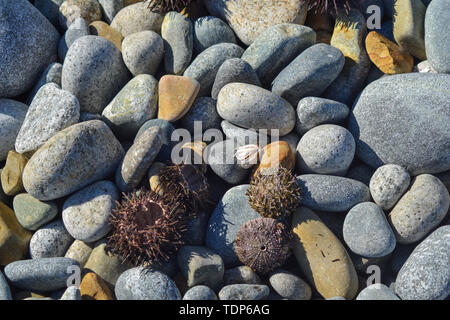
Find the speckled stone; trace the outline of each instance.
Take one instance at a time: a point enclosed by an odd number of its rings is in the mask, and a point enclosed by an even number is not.
[[[73,259],[77,261],[81,267],[85,267],[84,266],[88,259],[93,249],[94,244],[88,244],[79,240],[75,240],[68,249],[65,254],[65,257]]]
[[[161,149],[156,159],[158,161],[163,162],[167,162],[167,160],[171,160],[171,155],[172,147],[174,146],[174,142],[170,141],[175,128],[169,121],[161,119],[153,119],[144,123],[139,130],[134,140],[135,141],[149,128],[153,126],[157,126],[162,130],[160,131],[162,143]]]
[[[364,184],[358,181],[351,179],[337,176],[313,174],[305,174],[297,177],[297,180],[300,184],[303,196],[301,204],[314,210],[334,212],[345,212],[357,204],[366,201],[370,201],[370,192],[368,187]]]
[[[355,138],[357,146],[356,155],[369,166],[376,168],[384,164],[393,163],[404,167],[413,176],[423,173],[439,173],[450,169],[450,113],[447,107],[450,100],[450,93],[447,89],[450,85],[450,76],[443,74],[409,73],[384,77],[372,83],[363,90],[349,117],[348,128]],[[390,116],[395,113],[395,117]]]
[[[373,284],[365,288],[360,292],[356,298],[356,300],[400,300],[392,291],[391,289],[386,286],[387,285],[376,283],[378,284]]]
[[[34,5],[56,28],[60,27],[59,22],[59,9],[60,5],[66,0],[36,0],[34,1]]]
[[[112,28],[106,23],[102,21],[95,21],[90,24],[89,25],[89,31],[91,35],[94,35],[102,37],[106,39],[115,44],[117,48],[121,51],[122,51],[122,42],[124,38],[121,34],[121,33],[116,30]]]
[[[96,119],[74,125],[61,131],[51,138],[32,156],[24,170],[23,179],[24,186],[28,193],[39,200],[52,200],[62,197],[78,190],[94,182],[110,176],[116,168],[124,154],[124,150],[105,123]]]
[[[142,267],[138,267],[127,270],[120,276],[115,287],[115,293],[118,300],[181,300],[181,294],[173,280],[163,273],[158,271],[148,270]]]
[[[36,230],[43,225],[51,221],[57,215],[58,211],[57,205],[53,202],[43,202],[37,199],[26,193],[22,193],[15,196],[13,202],[14,212],[18,221],[25,229],[30,230]]]
[[[196,134],[201,134],[209,129],[220,129],[221,118],[217,112],[216,107],[216,102],[213,98],[207,97],[200,97],[195,99],[193,105],[183,118],[181,118],[180,123],[181,127],[190,131],[191,134],[198,133]],[[197,126],[200,128],[199,124],[201,124],[201,130],[198,129],[198,132],[195,132],[195,122],[197,122]],[[200,139],[202,137],[197,137],[193,135],[194,139],[198,138]]]
[[[213,99],[217,99],[217,97],[221,89],[226,85],[233,82],[237,82],[251,84],[258,86],[262,86],[256,73],[253,69],[250,64],[243,60],[239,58],[233,58],[225,61],[220,67],[217,72],[212,89],[211,95]]]
[[[30,255],[32,259],[46,258],[57,257],[63,257],[67,250],[74,240],[70,234],[67,231],[62,221],[63,220],[57,220],[39,228],[33,235],[30,240]]]
[[[413,180],[410,188],[402,197],[391,211],[388,217],[396,235],[398,242],[404,244],[414,243],[425,237],[427,233],[439,225],[445,217],[448,211],[450,204],[450,195],[444,184],[437,178],[428,174],[423,174],[418,176]]]
[[[111,42],[102,37],[96,36],[85,36],[76,40],[69,49],[64,62],[62,74],[62,89],[70,92],[78,98],[81,110],[94,113],[100,113],[129,79],[130,75],[123,61],[120,50]]]
[[[234,124],[245,128],[262,129],[275,129],[279,130],[279,135],[282,136],[287,134],[292,131],[295,125],[295,112],[292,106],[285,100],[269,91],[251,84],[237,83],[231,83],[223,87],[218,96],[217,103],[217,111],[222,118]]]
[[[10,289],[8,284],[2,272],[0,270],[0,300],[12,300],[12,297]],[[216,299],[217,301],[217,298]]]
[[[436,230],[417,246],[404,265],[398,274],[395,283],[395,293],[403,300],[444,300],[450,293],[450,226],[443,226]]]
[[[410,175],[403,167],[393,164],[388,164],[380,167],[375,171],[370,181],[369,187],[373,200],[384,210],[389,210],[394,206],[408,188],[410,184]]]
[[[67,91],[60,89],[58,85],[54,83],[49,83],[41,87],[37,93],[28,109],[27,113],[15,142],[15,150],[21,153],[32,151],[37,149],[58,132],[74,124],[78,123],[80,115],[80,106],[78,100],[74,95]]]
[[[14,148],[15,141],[18,133],[28,110],[28,106],[20,102],[14,100],[8,99],[0,99],[0,161],[6,160],[8,152]]]
[[[326,44],[320,43],[307,48],[276,76],[272,83],[272,92],[284,98],[293,105],[297,105],[302,98],[307,97],[319,97],[325,90],[338,76],[344,66],[344,56],[340,50],[332,46]]]
[[[240,264],[239,260],[236,254],[235,247],[235,241],[238,230],[243,224],[250,220],[261,217],[258,213],[252,209],[248,203],[248,199],[245,193],[250,185],[241,185],[232,188],[227,191],[216,207],[210,218],[207,230],[206,239],[206,245],[221,256],[226,267],[232,267]]]
[[[245,51],[242,56],[242,59],[248,62],[256,72],[263,85],[269,86],[272,81],[290,62],[307,48],[315,44],[316,40],[316,33],[310,28],[302,25],[285,23],[273,26],[265,30]]]
[[[48,83],[54,83],[58,85],[60,88],[61,84],[62,69],[63,65],[61,63],[55,62],[49,65],[42,74],[40,78],[31,91],[28,96],[26,102],[27,105],[30,105],[33,99],[41,87]]]
[[[119,193],[115,185],[109,181],[99,181],[79,191],[72,195],[64,202],[62,214],[62,219],[67,230],[73,238],[86,242],[94,242],[104,237],[111,229],[108,220],[112,210],[115,206],[115,202],[119,200]]]
[[[0,38],[0,74],[0,97],[5,98],[18,96],[32,88],[48,65],[57,60],[57,46],[60,35],[51,23],[27,0],[19,0],[15,1],[1,0],[0,5],[2,9],[0,13],[0,30],[2,30],[2,35]]]
[[[214,291],[210,288],[206,286],[202,285],[198,285],[189,289],[184,295],[182,299],[183,300],[218,300],[218,298]]]
[[[309,130],[319,125],[326,124],[339,124],[345,121],[349,114],[350,110],[345,104],[335,101],[318,97],[305,97],[299,101],[297,108],[297,116],[295,130],[301,135],[305,134]]]
[[[81,294],[79,289],[75,286],[70,286],[65,290],[63,294],[59,300],[81,300]]]
[[[235,36],[232,30],[225,22],[218,18],[213,16],[207,16],[196,19],[194,25],[194,49],[197,54],[212,46],[219,43],[237,43]]]
[[[11,149],[8,153],[5,165],[1,172],[1,185],[2,189],[6,195],[10,196],[14,196],[19,193],[24,191],[23,179],[23,175],[24,169],[29,159],[24,155],[18,153]]]
[[[313,128],[304,134],[297,147],[297,166],[305,173],[315,173],[335,175],[345,175],[353,160],[355,152],[355,142],[351,133],[343,127],[332,124],[325,124]]]
[[[218,295],[220,300],[262,300],[266,299],[269,295],[270,291],[269,287],[265,285],[245,284],[234,284],[232,285],[228,285],[224,287],[219,291]]]
[[[146,74],[142,74],[135,77],[126,84],[102,112],[102,117],[115,134],[119,139],[133,139],[140,128],[145,122],[155,117],[157,113],[158,99],[158,82],[153,76]]]
[[[64,29],[68,29],[75,20],[81,17],[89,24],[90,23],[97,20],[101,20],[102,15],[100,3],[96,0],[65,0],[59,8],[59,20],[60,24]]]
[[[14,262],[6,266],[4,271],[6,277],[11,283],[15,287],[26,290],[42,292],[49,292],[64,288],[66,287],[68,278],[72,273],[69,268],[78,267],[78,263],[74,260],[68,258],[58,257],[47,258],[24,260]]]
[[[60,40],[58,46],[58,54],[60,61],[64,61],[66,55],[70,47],[77,39],[90,34],[89,30],[88,25],[84,19],[80,17],[75,20],[67,30],[64,35]]]
[[[123,39],[122,46],[123,57],[125,64],[133,75],[144,74],[155,75],[163,59],[165,49],[163,39],[155,31],[146,30],[131,34]]]
[[[155,13],[148,9],[148,3],[143,2],[139,2],[125,7],[117,13],[110,25],[114,29],[118,31],[125,37],[131,34],[146,30],[151,30],[160,33],[163,20],[165,14]]]
[[[124,0],[98,0],[102,10],[102,15],[106,22],[109,24],[111,23],[115,16],[124,6]]]
[[[302,0],[292,0],[280,2],[276,1],[244,0],[226,1],[228,0],[206,0],[205,4],[209,12],[213,15],[225,20],[235,32],[239,39],[247,45],[251,44],[267,29],[272,26],[284,23],[293,23],[301,25],[305,22],[307,13],[307,6]]]
[[[223,285],[240,284],[264,284],[260,278],[257,273],[247,266],[239,266],[237,267],[225,270],[223,281]]]
[[[270,284],[276,293],[282,297],[286,299],[293,300],[310,300],[312,291],[309,285],[303,280],[292,273],[284,270],[277,270],[271,274],[269,280]]]
[[[200,87],[199,96],[210,96],[216,75],[221,65],[227,60],[233,58],[240,58],[244,51],[242,48],[235,44],[231,43],[221,43],[212,46],[205,50],[197,56],[187,68],[183,75],[196,80],[200,83]]]

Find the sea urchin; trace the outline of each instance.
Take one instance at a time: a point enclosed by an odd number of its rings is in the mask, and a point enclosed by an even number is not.
[[[149,8],[152,12],[165,13],[171,11],[175,11],[179,12],[181,11],[190,4],[194,0],[147,0],[149,4]]]
[[[308,10],[315,8],[315,12],[319,12],[323,13],[327,12],[333,7],[335,12],[337,13],[339,9],[345,9],[346,13],[347,12],[354,6],[355,6],[356,0],[306,0],[306,1],[308,5]]]
[[[290,246],[292,239],[291,234],[284,224],[274,219],[268,218],[258,218],[247,222],[239,229],[235,243],[237,255],[240,261],[258,273],[265,274],[283,265],[290,254]]]

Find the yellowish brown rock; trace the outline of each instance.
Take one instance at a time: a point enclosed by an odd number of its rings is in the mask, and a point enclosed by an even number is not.
[[[151,189],[152,190],[156,192],[157,190],[161,195],[163,192],[158,187],[160,183],[159,178],[159,174],[160,170],[166,167],[166,164],[159,162],[154,162],[150,168],[148,174],[150,187]]]
[[[386,74],[392,74],[407,73],[411,72],[414,64],[414,60],[413,57],[406,53],[402,52],[399,46],[382,35],[372,30],[367,36],[365,41],[366,45],[366,49],[370,59],[380,70]]]
[[[172,75],[164,75],[159,82],[159,105],[158,118],[173,122],[178,120],[184,116],[188,112],[199,92],[200,88],[200,84],[195,79],[191,79],[187,77]]]
[[[28,250],[28,244],[32,234],[26,230],[19,224],[13,211],[7,206],[0,201],[0,265],[4,266],[12,262],[19,260],[24,259]]]
[[[81,296],[83,300],[114,300],[114,296],[106,281],[96,274],[92,272],[88,272],[83,278],[80,285],[80,290]]]
[[[112,28],[106,23],[102,21],[93,21],[89,26],[89,30],[91,35],[95,35],[100,36],[106,39],[115,44],[117,48],[121,51],[122,49],[122,45],[123,37],[120,32]]]
[[[293,215],[292,220],[292,229],[295,240],[293,251],[303,273],[311,283],[324,298],[328,298],[338,296],[343,297],[349,300],[354,298],[358,289],[358,279],[357,274],[351,259],[343,246],[339,240],[311,209],[304,207],[299,207]]]
[[[8,152],[5,166],[1,173],[1,183],[5,194],[10,196],[14,196],[21,192],[25,190],[23,185],[22,176],[24,168],[28,161],[28,158],[22,154],[18,153],[13,150]]]
[[[263,148],[260,163],[255,173],[255,174],[260,171],[263,173],[267,170],[280,167],[280,166],[289,169],[293,169],[295,166],[295,154],[292,149],[287,142],[283,141],[276,141],[267,145]]]

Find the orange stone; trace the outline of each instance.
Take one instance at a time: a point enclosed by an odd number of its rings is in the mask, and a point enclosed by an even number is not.
[[[370,59],[380,70],[386,74],[411,73],[414,63],[413,57],[407,53],[402,51],[398,45],[375,31],[371,31],[367,36],[365,41],[366,43],[366,49]]]
[[[261,171],[270,170],[281,166],[287,169],[294,169],[295,165],[295,154],[292,149],[287,142],[283,141],[275,141],[265,146],[262,151],[261,161],[255,173]]]
[[[164,75],[159,82],[159,103],[158,118],[173,122],[178,120],[184,116],[188,112],[199,92],[200,88],[200,84],[195,79],[191,79],[187,77],[172,75]]]
[[[121,52],[122,48],[122,44],[123,38],[122,34],[118,31],[112,28],[106,23],[102,21],[93,21],[89,26],[89,30],[91,35],[94,35],[102,37],[106,39],[116,45],[116,46]]]
[[[83,278],[80,285],[80,290],[81,296],[83,300],[114,300],[114,296],[106,281],[99,276],[93,272],[88,272]]]

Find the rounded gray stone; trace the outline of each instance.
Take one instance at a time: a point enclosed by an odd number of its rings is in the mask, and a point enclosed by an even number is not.
[[[295,112],[292,106],[285,100],[269,91],[251,84],[237,83],[231,83],[223,87],[218,96],[217,105],[217,111],[222,118],[238,126],[255,129],[265,129],[269,130],[274,129],[279,130],[279,135],[282,136],[287,134],[292,131],[295,125]]]
[[[0,300],[12,300],[11,292],[8,284],[2,272],[0,270]]]
[[[425,31],[424,35],[426,54],[428,60],[432,67],[439,73],[445,73],[450,74],[450,33],[445,30],[448,23],[448,18],[450,15],[450,3],[446,0],[433,0],[427,8],[425,15],[425,26],[424,24]]]
[[[28,162],[23,173],[23,182],[25,190],[32,196],[40,200],[50,200],[57,199],[79,190],[92,183],[110,176],[117,167],[124,154],[124,150],[111,131],[104,122],[97,120],[91,120],[74,125],[61,131],[48,140],[44,145],[35,152]]]
[[[131,34],[124,38],[122,45],[122,49],[123,59],[127,67],[134,76],[141,74],[148,74],[152,75],[156,74],[164,56],[164,42],[160,35],[153,31],[147,30]]]
[[[382,209],[374,203],[370,202],[362,202],[351,208],[345,217],[343,228],[343,237],[350,250],[357,254],[367,258],[380,258],[392,253],[395,248],[396,244],[395,236],[390,226]]]
[[[450,293],[450,226],[446,225],[437,229],[416,247],[403,266],[397,276],[395,283],[395,293],[403,300],[442,300],[448,297]]]
[[[26,104],[30,105],[33,99],[41,87],[48,83],[54,83],[61,87],[61,83],[62,69],[63,65],[61,63],[55,62],[49,65],[41,75],[40,79],[38,81],[27,97]]]
[[[220,300],[262,300],[266,299],[269,295],[270,291],[269,287],[265,285],[241,284],[235,284],[231,285],[227,285],[221,289],[218,295]]]
[[[139,130],[135,137],[134,142],[136,142],[139,137],[149,128],[155,126],[159,127],[161,130],[160,135],[161,133],[162,144],[161,149],[155,161],[166,162],[172,159],[171,156],[172,149],[175,144],[172,140],[172,135],[176,128],[171,123],[166,120],[162,119],[153,119],[144,123]]]
[[[13,286],[21,289],[42,292],[49,292],[64,288],[66,287],[68,278],[74,273],[72,268],[79,267],[78,262],[70,258],[58,257],[54,257],[52,258],[46,258],[23,260],[13,262],[7,265],[4,270],[6,278],[10,281]]]
[[[258,213],[252,209],[248,203],[248,199],[245,193],[250,185],[241,185],[229,189],[224,195],[213,212],[210,218],[206,235],[206,245],[221,256],[226,267],[232,267],[240,264],[239,260],[236,254],[235,247],[236,236],[239,229],[243,224],[250,220],[261,217]]]
[[[71,195],[64,203],[62,213],[62,219],[67,230],[73,238],[89,243],[99,240],[108,234],[111,229],[109,219],[111,212],[115,207],[115,202],[119,200],[119,193],[115,185],[109,181],[99,181]]]
[[[28,106],[20,102],[14,100],[8,99],[4,99],[0,98],[0,161],[5,160],[9,151],[14,149],[14,145],[18,134],[22,125],[24,119],[28,110]]]
[[[358,203],[370,201],[370,192],[368,187],[361,182],[348,178],[336,176],[315,174],[304,174],[306,175],[301,175],[296,178],[302,189],[302,197],[301,204],[313,210],[335,212],[345,212],[349,210]]]
[[[102,10],[102,15],[105,21],[110,25],[115,16],[124,6],[124,0],[98,0]]]
[[[380,167],[375,171],[370,181],[369,188],[374,202],[380,206],[384,210],[389,210],[394,206],[408,188],[410,184],[410,175],[403,167],[393,164],[388,164]]]
[[[211,95],[213,99],[217,99],[219,93],[222,88],[226,85],[233,82],[238,82],[243,83],[252,84],[256,86],[262,86],[256,73],[253,69],[250,64],[243,60],[239,58],[233,58],[225,61],[220,67],[216,75],[212,89]]]
[[[278,270],[271,274],[269,280],[270,284],[277,294],[286,299],[291,300],[310,300],[312,292],[310,286],[303,280],[290,272],[283,270]]]
[[[60,35],[53,25],[27,0],[18,0],[14,1],[6,0],[1,0],[0,5],[1,9],[0,14],[0,28],[1,32],[0,41],[0,82],[0,97],[5,98],[18,96],[32,88],[48,65],[57,60],[57,47]]]
[[[240,284],[264,284],[260,278],[257,273],[247,266],[239,266],[237,267],[225,270],[223,281],[223,285]]]
[[[29,243],[30,255],[32,259],[59,257],[63,257],[74,240],[66,229],[62,220],[57,220],[43,226],[36,231],[31,238]]]
[[[206,286],[202,285],[198,285],[189,289],[184,295],[182,299],[183,300],[218,300],[217,296],[214,291],[210,288]]]
[[[448,212],[450,205],[450,195],[444,184],[437,178],[432,175],[427,174],[423,174],[416,177],[412,182],[410,189],[401,198],[390,212],[388,217],[399,243],[406,244],[417,242],[442,222]]]
[[[353,160],[355,152],[355,142],[351,133],[343,127],[332,124],[325,124],[316,127],[306,132],[300,140],[297,147],[297,165],[304,173],[314,173],[336,175],[345,175]]]
[[[130,79],[130,75],[123,61],[121,51],[111,42],[102,37],[89,35],[77,39],[71,46],[68,51],[63,65],[62,78],[62,89],[70,92],[76,96],[80,103],[81,111],[96,113],[100,113],[113,98],[117,93]]]
[[[70,47],[77,39],[90,34],[88,25],[84,19],[80,17],[75,20],[66,31],[64,35],[60,40],[58,46],[58,55],[60,60],[63,62],[65,58]]]
[[[180,124],[182,128],[189,130],[191,134],[198,133],[195,130],[195,122],[197,121],[201,126],[201,131],[199,130],[198,134],[202,134],[204,132],[209,129],[220,129],[221,118],[217,112],[216,107],[216,102],[213,98],[207,97],[198,97],[194,102],[192,106],[186,115],[180,120]],[[195,134],[193,139],[196,140]]]
[[[356,298],[356,300],[400,300],[394,293],[390,288],[383,284],[377,283],[369,286],[365,288],[360,292]]]
[[[43,202],[37,199],[26,193],[22,193],[15,196],[13,200],[13,206],[15,215],[18,221],[25,229],[30,230],[36,230],[43,225],[49,222],[55,218],[58,212],[58,208],[55,202]]]
[[[82,300],[80,290],[75,286],[70,286],[65,290],[63,294],[59,300]]]
[[[272,83],[272,92],[284,98],[293,105],[297,105],[302,98],[310,96],[319,97],[325,90],[337,77],[343,68],[345,60],[342,52],[338,49],[332,46],[323,43],[319,43],[307,48],[276,76]]]
[[[197,54],[212,46],[219,43],[237,43],[233,30],[222,20],[214,16],[206,16],[196,19],[194,25],[194,49]]]
[[[120,275],[115,286],[115,293],[118,300],[181,300],[181,295],[174,281],[162,272],[151,270],[141,267],[135,267],[127,270]]]
[[[187,68],[182,76],[185,76],[197,80],[200,84],[200,90],[198,96],[210,96],[216,75],[221,65],[227,60],[233,58],[240,58],[244,51],[240,46],[232,43],[221,43],[212,46],[205,50],[197,56]]]
[[[54,83],[48,83],[39,90],[33,100],[29,108],[15,142],[15,150],[20,153],[23,153],[36,150],[46,142],[53,136],[60,131],[74,124],[78,123],[80,116],[80,106],[77,98],[70,92],[60,89],[58,85]]]
[[[319,125],[326,124],[339,124],[345,121],[349,114],[350,110],[345,104],[335,101],[318,97],[305,97],[298,102],[297,109],[296,130],[299,134],[303,135],[309,130]]]
[[[450,99],[450,94],[447,89],[450,85],[450,76],[443,74],[417,73],[402,74],[382,78],[373,82],[365,88],[356,103],[350,115],[348,128],[355,138],[357,147],[356,154],[361,160],[372,167],[377,168],[384,164],[393,163],[404,167],[413,176],[423,173],[439,173],[450,169],[450,110],[447,106]]]

